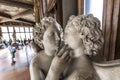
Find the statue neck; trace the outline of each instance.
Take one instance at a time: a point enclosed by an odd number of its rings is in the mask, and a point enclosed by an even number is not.
[[[77,58],[82,56],[85,55],[84,52],[84,48],[82,47],[80,47],[74,50],[74,52],[73,57]]]
[[[86,54],[84,52],[84,48],[82,47],[79,48],[74,50],[73,57],[75,59],[79,61],[77,62],[84,62],[82,63],[86,62],[84,63],[89,65],[90,64],[91,66],[91,62],[89,58],[88,59],[88,55],[87,57]]]

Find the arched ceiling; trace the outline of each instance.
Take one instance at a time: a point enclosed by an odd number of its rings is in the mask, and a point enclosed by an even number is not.
[[[34,8],[33,4],[33,0],[0,0],[0,23],[2,23],[10,21],[15,21],[20,22],[18,21],[26,23],[33,24],[35,23],[35,21],[33,13],[33,6]]]
[[[34,3],[33,0],[13,0],[16,1],[21,2],[29,4],[33,4]]]

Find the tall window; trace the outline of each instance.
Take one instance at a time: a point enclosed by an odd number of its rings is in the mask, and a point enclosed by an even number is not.
[[[33,28],[31,26],[30,29],[30,36],[32,40],[33,36],[33,34],[32,31],[33,33]]]
[[[91,13],[101,21],[101,25],[102,24],[102,20],[103,6],[103,0],[85,0],[84,5],[85,9],[84,10],[84,14],[90,14]]]
[[[9,39],[8,30],[6,26],[1,26],[2,34],[4,39],[8,41]]]
[[[5,26],[1,26],[2,34],[4,39],[8,41],[9,41],[10,37],[13,41],[13,35],[12,37],[14,29],[15,29],[16,34],[16,38],[20,40],[22,40],[27,39],[25,40],[29,39],[32,39],[33,38],[32,35],[32,29],[34,28],[30,27],[24,27],[20,26],[22,27],[16,26],[13,27],[9,26],[11,27]]]
[[[24,28],[25,27],[19,27],[20,33],[20,40],[24,40],[25,39]]]
[[[29,32],[29,27],[25,27],[25,31],[26,39],[30,39],[30,32],[29,34],[30,30]]]
[[[8,39],[10,37],[13,41],[13,35],[12,37],[13,33],[13,27],[8,27],[9,32],[8,35],[9,35]]]

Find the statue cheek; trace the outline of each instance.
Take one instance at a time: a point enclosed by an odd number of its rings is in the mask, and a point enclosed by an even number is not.
[[[67,44],[67,40],[65,36],[64,39],[64,43]]]

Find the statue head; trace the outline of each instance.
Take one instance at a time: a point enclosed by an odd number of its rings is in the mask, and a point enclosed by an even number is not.
[[[103,37],[102,32],[100,28],[100,21],[95,17],[91,14],[87,15],[85,15],[73,16],[69,18],[67,25],[65,29],[65,34],[64,32],[65,37],[64,35],[65,43],[68,44],[71,48],[75,49],[81,47],[85,48],[84,49],[84,53],[88,55],[93,55],[98,53],[98,52],[101,48],[103,44]]]
[[[56,51],[57,51],[58,48],[61,41],[61,37],[60,39],[61,35],[62,29],[60,25],[56,22],[56,20],[51,17],[44,17],[41,21],[40,27],[38,27],[34,28],[35,32],[35,36],[38,37],[36,39],[38,43],[36,44],[40,44],[43,45],[44,48],[46,53],[49,55],[51,55]]]

